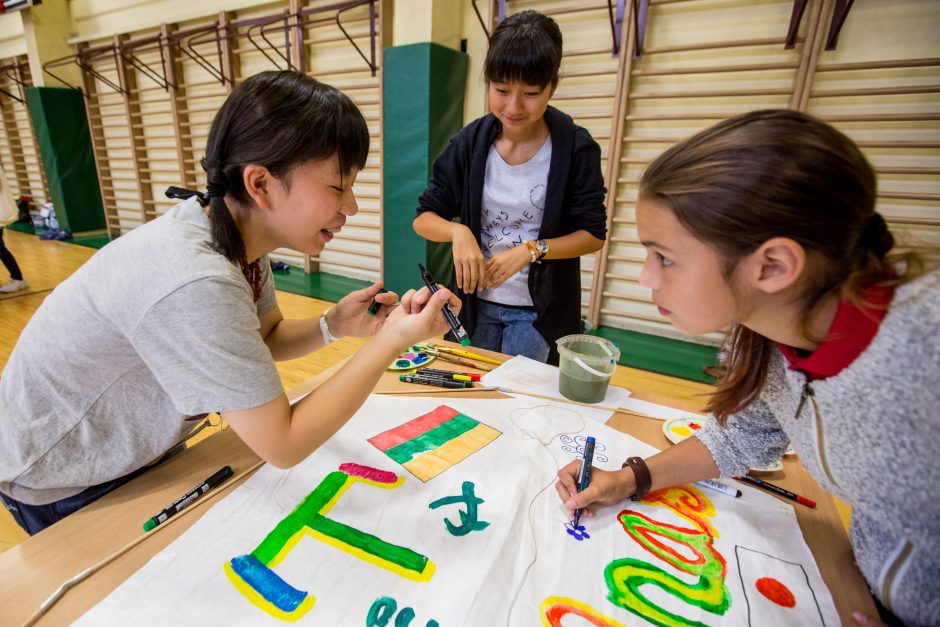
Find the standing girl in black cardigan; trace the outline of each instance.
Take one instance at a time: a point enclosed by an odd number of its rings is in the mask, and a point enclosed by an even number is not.
[[[452,242],[455,273],[452,285],[463,301],[461,319],[475,346],[557,363],[556,339],[580,331],[580,257],[602,248],[606,232],[605,189],[600,166],[600,149],[587,130],[575,125],[571,117],[548,105],[558,83],[563,39],[555,21],[531,9],[509,17],[500,24],[491,38],[484,69],[490,114],[476,120],[459,132],[435,163],[430,183],[420,198],[414,230],[431,241]]]

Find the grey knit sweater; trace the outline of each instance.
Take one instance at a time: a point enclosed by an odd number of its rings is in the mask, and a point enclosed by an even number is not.
[[[749,467],[765,465],[779,458],[790,441],[805,467],[823,487],[851,505],[854,511],[850,536],[858,566],[878,599],[909,626],[940,625],[940,271],[934,271],[898,288],[892,304],[870,345],[856,360],[836,376],[808,383],[804,374],[790,370],[779,350],[773,357],[765,387],[758,401],[729,419],[726,429],[712,421],[696,434],[713,455],[723,477],[744,474]]]

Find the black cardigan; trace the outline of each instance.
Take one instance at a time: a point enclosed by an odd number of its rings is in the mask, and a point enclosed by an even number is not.
[[[606,234],[605,187],[600,165],[600,148],[586,129],[576,125],[570,116],[550,106],[544,115],[552,140],[552,151],[543,217],[539,232],[539,239],[560,237],[581,229],[602,240]],[[464,127],[435,162],[430,182],[418,200],[417,215],[430,211],[449,221],[458,218],[480,240],[482,216],[482,199],[486,162],[490,148],[503,128],[495,116],[488,114]],[[538,316],[534,325],[550,345],[549,363],[557,363],[558,357],[555,340],[566,335],[580,332],[580,258],[541,261],[529,267],[528,288]],[[450,287],[462,300],[461,321],[472,339],[477,317],[476,298],[457,289],[453,280]]]

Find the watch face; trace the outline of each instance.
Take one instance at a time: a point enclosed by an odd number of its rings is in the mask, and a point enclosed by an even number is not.
[[[547,243],[543,240],[537,240],[536,245],[539,252],[540,256],[543,256],[548,253],[549,247]]]

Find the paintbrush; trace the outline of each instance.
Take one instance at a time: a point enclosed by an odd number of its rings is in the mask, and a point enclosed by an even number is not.
[[[425,345],[420,345],[423,351],[442,360],[487,372],[491,371],[492,369],[465,358],[440,351],[438,348],[432,348]]]
[[[440,353],[446,353],[464,358],[493,364],[498,366],[502,364],[502,361],[481,355],[468,351],[429,343],[429,347],[432,348]]]

